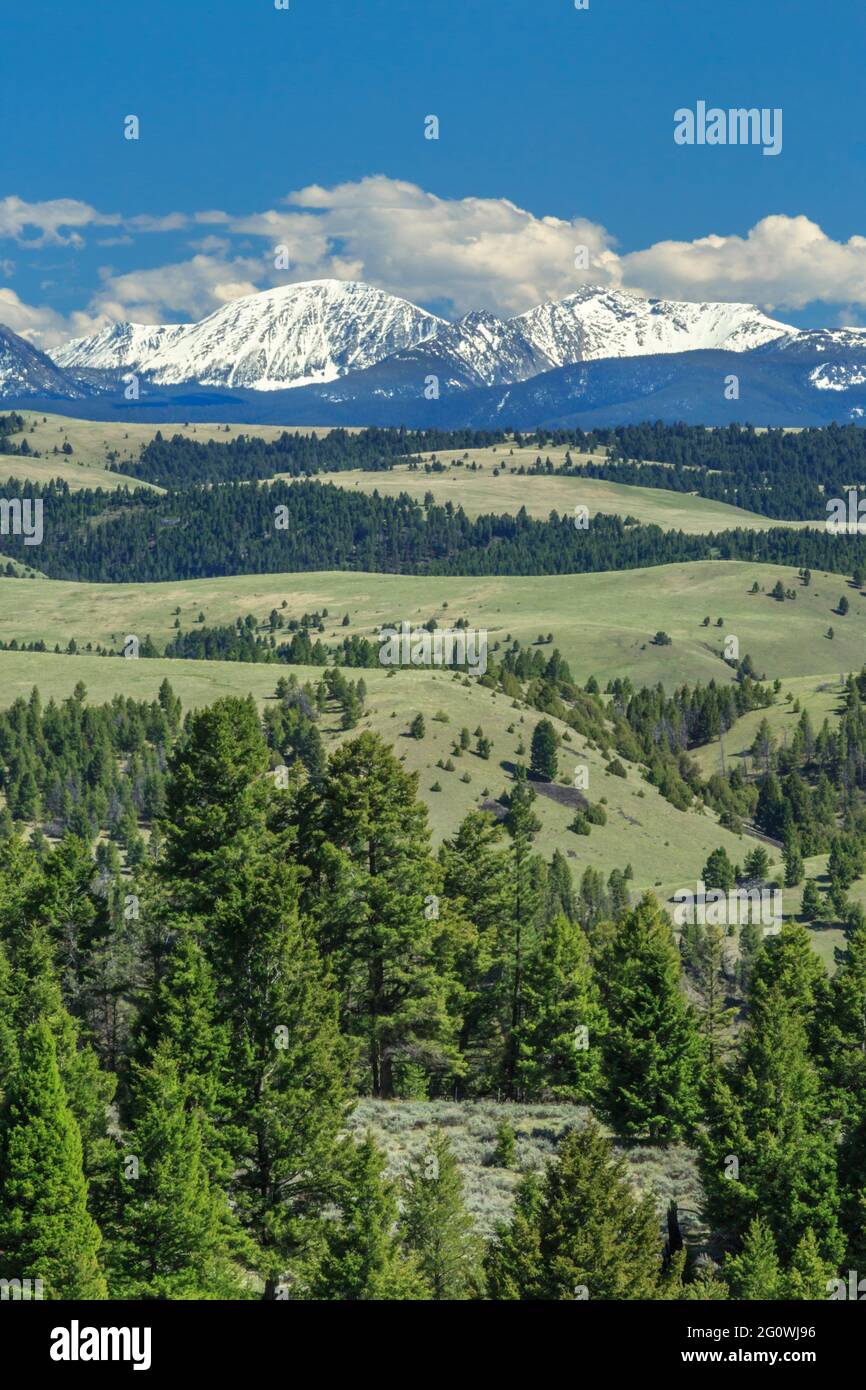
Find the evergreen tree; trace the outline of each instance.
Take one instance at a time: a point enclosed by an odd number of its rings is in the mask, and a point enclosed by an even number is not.
[[[577,903],[571,871],[564,855],[557,848],[552,856],[549,872],[550,901],[547,915],[552,916],[561,911],[570,922],[577,921]]]
[[[516,1030],[518,1087],[530,1100],[547,1097],[587,1104],[596,1098],[601,1082],[601,1057],[606,1021],[592,973],[589,944],[580,926],[559,915],[548,925],[527,965],[524,982],[523,1016]]]
[[[792,828],[785,839],[783,855],[785,870],[785,887],[797,887],[802,880],[804,867],[799,835]]]
[[[180,919],[163,923],[164,929],[176,936],[174,947],[140,1021],[134,1051],[140,1068],[152,1062],[157,1050],[175,1063],[188,1107],[198,1110],[203,1146],[211,1176],[230,1177],[232,1141],[236,1147],[239,1135],[225,1133],[236,1099],[231,1075],[230,1034],[226,1021],[220,1017],[217,986],[207,959],[198,943],[192,925]]]
[[[53,1033],[45,1019],[29,1025],[22,1041],[20,1063],[10,1086],[0,1128],[0,1273],[5,1279],[42,1279],[44,1298],[77,1300],[104,1299],[108,1293],[99,1261],[101,1234],[88,1209],[88,1189],[83,1167],[81,1136],[61,1082]]]
[[[224,1193],[210,1184],[203,1150],[199,1111],[188,1107],[189,1096],[168,1048],[158,1047],[150,1068],[137,1070],[135,1104],[138,1120],[127,1142],[123,1176],[119,1180],[118,1228],[112,1245],[113,1293],[126,1298],[196,1299],[244,1297],[243,1284],[231,1256],[243,1246]]]
[[[724,934],[720,926],[708,922],[702,928],[696,945],[695,960],[695,975],[700,997],[697,1007],[700,1031],[705,1042],[708,1063],[712,1067],[722,1058],[729,1041],[728,1036],[731,1024],[738,1010],[726,1004]]]
[[[426,1149],[410,1168],[405,1184],[401,1226],[405,1248],[415,1255],[434,1301],[464,1300],[473,1296],[478,1286],[480,1246],[463,1201],[463,1184],[456,1161],[445,1133],[437,1129],[431,1136]]]
[[[265,776],[268,752],[252,703],[227,699],[190,717],[184,746],[177,752],[167,790],[166,851],[158,869],[173,912],[187,912],[203,942],[217,986],[217,1010],[229,1039],[230,1095],[227,1131],[235,1172],[231,1193],[233,1204],[256,1246],[267,1299],[273,1297],[291,1262],[305,1250],[332,1187],[333,1150],[342,1124],[345,1095],[345,1055],[338,1031],[336,1000],[309,927],[299,914],[293,828],[284,826],[286,799]],[[192,1021],[197,1056],[181,1063],[201,1095],[213,1094],[220,1042],[207,1026],[207,982],[195,979],[195,962],[192,958],[193,984],[204,1007]],[[172,982],[188,994],[191,981],[182,969]],[[235,811],[235,820],[226,818],[223,793]],[[199,866],[195,883],[189,880],[189,863]],[[205,1131],[210,1163],[217,1156]],[[239,727],[236,742],[230,737],[232,725]]]
[[[526,781],[525,772],[518,775],[511,795],[505,823],[510,839],[510,903],[497,950],[502,1025],[505,1042],[503,1077],[506,1096],[510,1099],[514,1097],[517,1080],[518,1054],[518,1033],[524,1010],[524,976],[526,961],[533,951],[540,903],[535,881],[532,842],[541,825],[531,807],[536,796]]]
[[[379,737],[366,732],[333,753],[327,775],[320,788],[305,788],[300,799],[300,849],[309,872],[304,887],[304,904],[318,925],[321,944],[339,985],[344,1030],[363,1047],[370,1087],[374,1095],[389,1099],[396,1094],[400,1068],[410,1062],[433,1074],[460,1068],[456,1042],[459,1020],[450,1007],[458,995],[450,933],[457,926],[451,906],[442,898],[436,915],[427,912],[430,897],[441,898],[441,871],[431,852],[426,808],[417,799],[417,774],[407,774]]]
[[[500,1073],[502,1046],[502,1033],[496,992],[489,985],[498,943],[503,939],[508,916],[511,893],[508,851],[503,847],[504,827],[487,812],[472,811],[462,822],[453,838],[444,842],[439,852],[443,893],[462,917],[470,921],[475,931],[465,934],[463,948],[457,960],[457,973],[463,989],[462,1018],[459,1036],[460,1053],[467,1067],[467,1084],[487,1092]]]
[[[788,1299],[810,1301],[823,1301],[827,1299],[831,1281],[835,1274],[835,1268],[831,1262],[822,1259],[814,1233],[809,1227],[798,1244],[787,1270],[787,1289],[785,1295]]]
[[[522,1301],[536,1298],[541,1276],[540,1223],[542,1200],[541,1183],[537,1175],[529,1173],[522,1180],[516,1190],[510,1221],[499,1223],[485,1255],[484,1266],[488,1299],[496,1301]]]
[[[685,1136],[697,1120],[701,1069],[701,1045],[694,1015],[687,1003],[681,986],[679,957],[670,932],[654,898],[649,894],[621,922],[597,972],[609,1021],[604,1048],[605,1106],[613,1124],[625,1136],[666,1143]]]
[[[316,1300],[341,1301],[390,1301],[427,1300],[431,1292],[414,1255],[404,1255],[397,1230],[398,1202],[395,1184],[384,1176],[385,1160],[370,1134],[360,1144],[347,1140],[341,1162],[342,1177],[336,1197],[338,1216],[325,1224],[322,1254],[309,1284],[309,1296]]]
[[[801,906],[801,915],[806,921],[813,922],[821,919],[823,908],[823,902],[816,880],[807,878],[804,885]]]
[[[608,1140],[592,1121],[580,1130],[570,1129],[562,1139],[555,1159],[549,1162],[539,1189],[530,1178],[515,1211],[515,1229],[500,1229],[487,1260],[488,1291],[492,1299],[567,1300],[578,1298],[628,1300],[658,1297],[660,1288],[661,1253],[658,1220],[652,1197],[637,1198],[627,1178],[624,1161],[614,1157]]]
[[[742,1250],[739,1254],[728,1256],[724,1264],[724,1273],[730,1285],[735,1298],[743,1300],[774,1301],[785,1297],[785,1281],[779,1262],[772,1231],[765,1221],[756,1216],[750,1224],[745,1236]]]
[[[236,868],[244,859],[248,833],[256,834],[264,820],[270,789],[264,777],[268,767],[268,756],[254,700],[231,697],[219,700],[210,708],[196,712],[189,720],[185,737],[175,750],[170,761],[164,820],[161,826],[165,841],[160,871],[164,881],[170,882],[175,906],[189,910],[206,909],[224,893],[230,893]]]
[[[781,1260],[789,1259],[808,1228],[812,1228],[822,1257],[835,1262],[842,1257],[843,1243],[839,1225],[839,1197],[836,1168],[836,1136],[808,1044],[806,1021],[795,999],[791,999],[779,981],[770,988],[753,990],[750,1020],[734,1066],[715,1081],[709,1107],[707,1132],[700,1136],[701,1167],[709,1219],[732,1239],[743,1238],[751,1221],[759,1216],[771,1229]]]
[[[734,870],[729,858],[725,849],[721,847],[713,851],[702,869],[701,878],[705,883],[707,888],[721,890],[727,892],[734,887]]]
[[[558,770],[558,740],[554,726],[551,721],[545,718],[536,725],[532,736],[530,765],[532,774],[542,780],[555,781]]]

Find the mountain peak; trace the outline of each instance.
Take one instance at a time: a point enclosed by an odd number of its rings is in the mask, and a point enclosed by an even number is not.
[[[160,386],[184,383],[269,390],[326,383],[421,347],[462,385],[488,385],[520,381],[551,368],[603,357],[617,358],[706,348],[745,352],[796,331],[769,318],[753,305],[649,300],[626,290],[584,284],[560,301],[549,301],[506,321],[486,310],[472,310],[452,324],[397,296],[357,280],[319,279],[286,284],[247,295],[222,306],[197,323],[156,325],[115,324],[90,337],[71,341],[53,353],[54,362],[66,369],[133,370]]]

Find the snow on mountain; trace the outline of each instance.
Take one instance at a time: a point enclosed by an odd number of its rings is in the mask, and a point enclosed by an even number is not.
[[[520,382],[550,369],[591,359],[625,357],[700,349],[722,349],[744,352],[796,332],[750,305],[647,300],[624,292],[587,287],[561,301],[545,303],[506,322],[482,310],[470,313],[456,323],[447,322],[402,299],[362,283],[320,280],[264,291],[231,302],[196,324],[151,326],[126,323],[66,344],[52,354],[56,363],[65,369],[134,370],[160,386],[194,382],[207,386],[244,387],[263,391],[327,383],[392,360],[396,376],[405,376],[411,362],[427,361],[460,388]]]
[[[551,366],[562,366],[585,360],[671,353],[690,350],[717,349],[744,352],[797,330],[766,317],[755,305],[736,303],[684,302],[642,298],[625,292],[586,287],[562,300],[545,303],[511,321],[520,327],[538,352],[547,358]]]
[[[269,390],[331,381],[349,372],[371,366],[396,351],[418,343],[436,331],[442,320],[395,296],[357,282],[322,280],[280,287],[234,300],[196,324],[149,328],[139,325],[121,325],[115,330],[67,344],[54,355],[57,362],[65,366],[125,367],[145,374],[156,384],[169,385],[192,381],[205,385]]]
[[[105,370],[132,369],[146,371],[150,362],[158,358],[162,349],[170,346],[189,329],[190,325],[144,325],[126,322],[112,325],[92,336],[71,340],[53,352],[53,360],[63,368],[85,368]]]
[[[444,324],[424,347],[429,351],[440,352],[448,357],[455,366],[463,366],[467,379],[476,385],[493,385],[523,380],[549,368],[553,364],[532,342],[517,319],[504,321],[484,311],[473,311],[454,324]]]
[[[86,395],[87,391],[73,381],[47,356],[11,330],[0,325],[0,396],[11,398],[37,396],[74,398]]]

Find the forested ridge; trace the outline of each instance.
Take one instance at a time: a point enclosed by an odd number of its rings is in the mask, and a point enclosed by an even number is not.
[[[11,480],[0,488],[0,497],[27,496],[44,501],[44,536],[38,548],[39,567],[48,577],[99,582],[151,582],[239,574],[333,570],[442,575],[545,575],[619,570],[713,558],[791,565],[848,574],[866,562],[866,537],[811,529],[731,530],[709,535],[692,535],[597,514],[585,530],[575,526],[573,517],[552,512],[547,521],[530,518],[522,507],[516,515],[483,515],[471,520],[453,504],[423,506],[404,493],[395,498],[359,494],[317,481],[195,486],[164,494],[142,491],[111,493],[99,489],[71,492],[64,483],[25,484]],[[3,537],[6,553],[30,564],[37,553],[21,536]]]
[[[604,479],[618,483],[694,494],[740,507],[771,518],[813,520],[825,517],[828,498],[845,498],[848,489],[866,486],[866,436],[862,427],[833,425],[796,431],[777,429],[762,431],[740,426],[708,427],[655,423],[585,433],[556,432],[547,438],[541,430],[535,441],[539,449],[552,444],[608,455],[606,460],[572,458],[569,452],[564,463],[557,466],[538,457],[532,466],[518,469],[530,473],[544,472]]]
[[[145,775],[145,749],[165,766],[147,844],[131,866],[95,849],[84,817],[52,847],[8,834],[0,849],[0,1278],[40,1278],[51,1298],[561,1299],[583,1284],[592,1298],[827,1297],[828,1280],[864,1257],[862,1153],[866,1125],[866,921],[851,917],[847,957],[832,983],[796,921],[754,945],[747,976],[733,989],[724,974],[722,930],[708,925],[680,950],[655,899],[632,899],[627,868],[605,880],[588,868],[577,892],[564,859],[539,854],[532,783],[519,774],[507,795],[504,821],[473,811],[434,854],[416,784],[381,739],[365,732],[286,780],[273,779],[274,717],[263,725],[252,700],[227,699],[185,718],[167,684],[154,705],[89,711],[83,690],[46,721],[36,696],[15,708],[37,742],[66,725],[66,743],[107,745],[109,727]],[[465,1214],[459,1173],[445,1133],[436,1133],[400,1182],[389,1178],[373,1138],[357,1143],[344,1130],[354,1096],[490,1096],[586,1104],[629,1144],[692,1144],[698,1154],[713,1239],[711,1262],[664,1241],[660,1213],[650,1197],[638,1197],[603,1133],[579,1111],[548,1170],[522,1178],[512,1214],[485,1248]],[[304,691],[287,683],[281,704],[290,721],[306,716]],[[509,1162],[508,1105],[503,1103],[502,1157]]]
[[[350,469],[380,471],[409,456],[444,449],[475,449],[501,444],[505,437],[503,432],[419,430],[373,428],[352,432],[337,428],[322,435],[285,432],[270,443],[258,437],[242,435],[229,441],[196,441],[178,433],[166,441],[160,431],[141,451],[138,461],[120,470],[161,486],[178,486],[200,481],[261,480],[282,472],[295,476]]]

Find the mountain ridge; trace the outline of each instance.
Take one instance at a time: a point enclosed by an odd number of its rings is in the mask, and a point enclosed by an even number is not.
[[[479,309],[452,323],[394,295],[356,281],[319,280],[279,287],[234,300],[194,324],[141,325],[132,323],[113,325],[87,338],[74,339],[51,354],[61,369],[127,370],[139,373],[157,385],[197,384],[269,390],[322,385],[423,347],[459,387],[486,386],[524,380],[547,370],[585,360],[700,349],[751,350],[797,330],[769,318],[753,305],[643,299],[627,292],[587,287],[559,301],[548,301],[523,314],[505,320]]]

